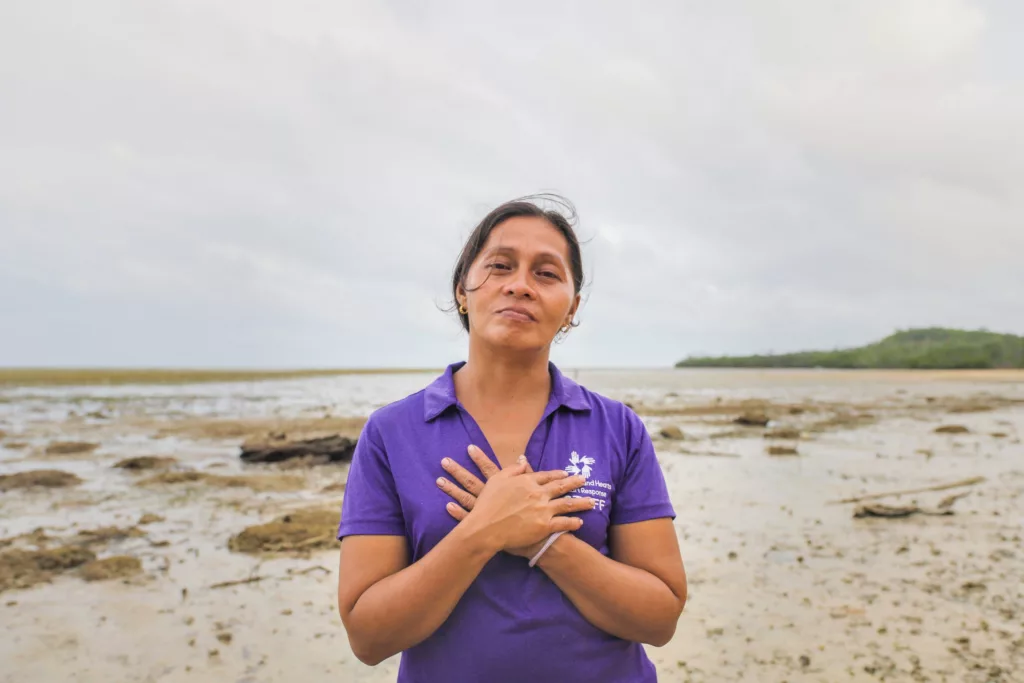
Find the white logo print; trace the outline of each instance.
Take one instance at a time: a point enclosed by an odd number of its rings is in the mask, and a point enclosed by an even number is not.
[[[594,458],[582,455],[572,450],[570,457],[570,463],[564,470],[571,475],[582,476],[586,481],[584,487],[580,488],[569,494],[569,497],[588,497],[593,499],[595,508],[602,511],[611,504],[610,496],[614,487],[608,483],[591,479],[593,473],[592,466],[596,462]]]
[[[570,458],[570,464],[564,468],[571,475],[577,475],[581,476],[586,480],[590,478],[591,471],[591,467],[595,462],[594,458],[579,455],[576,451],[572,451]]]

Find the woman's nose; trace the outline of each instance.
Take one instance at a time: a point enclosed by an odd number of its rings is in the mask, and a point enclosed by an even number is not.
[[[506,294],[517,297],[534,298],[534,293],[527,280],[528,274],[521,269],[507,282],[506,289]]]

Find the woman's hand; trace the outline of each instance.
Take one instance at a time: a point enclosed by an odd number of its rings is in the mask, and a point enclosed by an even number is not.
[[[533,473],[524,457],[513,467],[501,469],[475,446],[469,446],[468,453],[485,478],[485,483],[449,458],[442,460],[442,466],[462,487],[444,478],[437,479],[438,486],[458,503],[449,503],[446,510],[457,520],[472,519],[486,528],[504,551],[524,557],[532,557],[552,532],[578,530],[582,524],[582,519],[562,515],[592,509],[594,504],[591,498],[561,498],[566,494],[584,485],[586,480],[577,476],[570,477],[562,470]]]

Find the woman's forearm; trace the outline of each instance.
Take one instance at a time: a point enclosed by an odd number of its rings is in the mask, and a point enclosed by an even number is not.
[[[346,626],[354,653],[363,662],[372,666],[419,643],[435,632],[450,615],[459,600],[486,564],[498,551],[473,525],[460,524],[420,560],[374,584],[360,595],[348,615]]]
[[[604,555],[585,542],[569,534],[564,534],[546,551],[537,564],[562,591],[592,625],[612,635],[628,640],[662,646],[672,638],[683,607],[683,600],[674,594],[667,584],[650,572],[618,562]]]

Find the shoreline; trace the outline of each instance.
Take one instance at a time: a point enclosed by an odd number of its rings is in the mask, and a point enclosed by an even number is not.
[[[325,369],[265,369],[111,368],[40,368],[0,367],[0,390],[27,387],[66,387],[152,385],[171,386],[180,385],[294,380],[355,376],[424,374],[440,374],[445,368],[347,368]],[[943,381],[1024,382],[1024,369],[932,369],[860,368],[854,369],[826,368],[727,367],[573,367],[568,365],[561,368],[564,373],[666,372],[697,375],[717,373],[728,374],[766,375],[778,380],[812,378],[819,380],[857,376],[864,380],[939,382]]]

